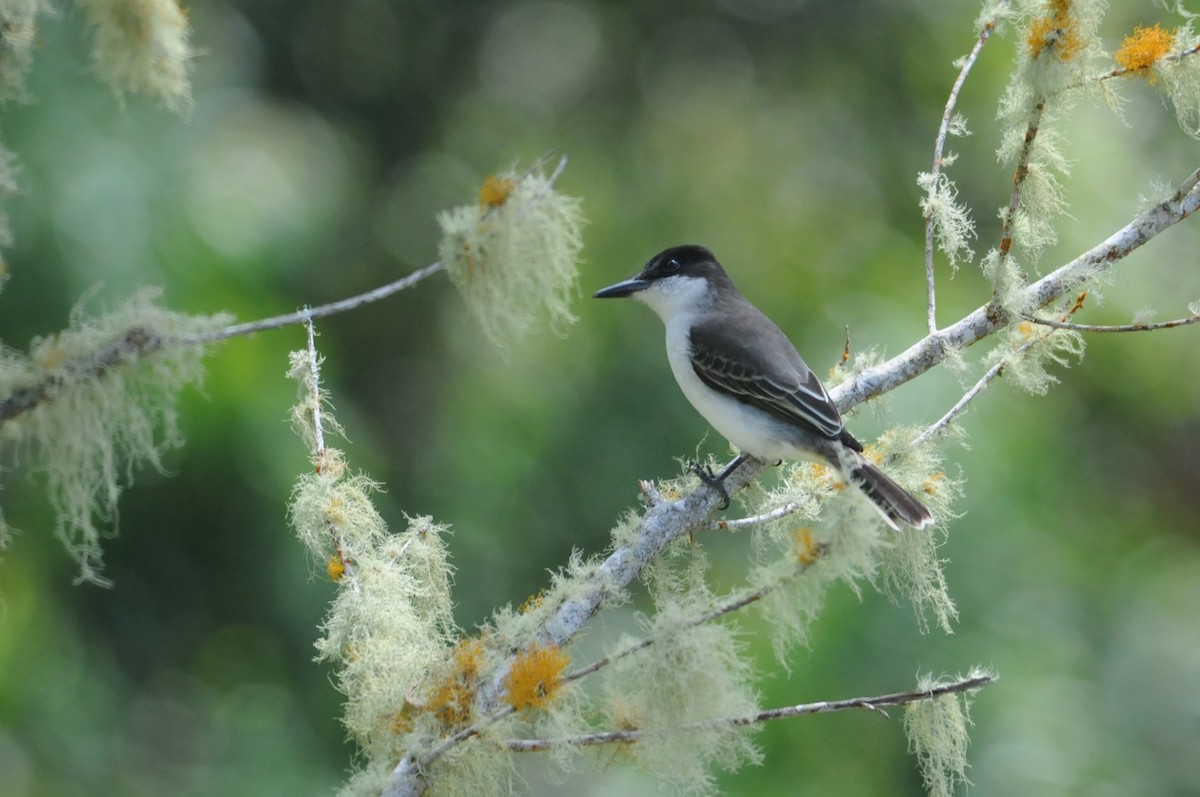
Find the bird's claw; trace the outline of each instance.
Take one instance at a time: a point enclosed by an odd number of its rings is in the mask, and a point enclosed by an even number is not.
[[[717,510],[726,510],[730,504],[730,498],[724,484],[724,479],[728,474],[728,470],[719,475],[715,474],[709,466],[694,461],[689,464],[689,469],[700,481],[718,494],[723,501]]]

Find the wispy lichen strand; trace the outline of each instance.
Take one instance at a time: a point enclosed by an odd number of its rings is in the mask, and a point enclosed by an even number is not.
[[[25,77],[30,65],[36,37],[38,17],[50,11],[50,5],[44,0],[0,0],[0,101],[25,99]]]
[[[97,72],[120,97],[128,92],[149,94],[173,110],[184,110],[191,101],[189,77],[190,63],[193,55],[187,18],[175,0],[77,0],[94,31],[93,60]]]
[[[7,350],[0,357],[0,424],[5,438],[19,440],[31,447],[37,468],[44,471],[56,517],[57,533],[79,564],[81,580],[102,583],[100,538],[114,530],[118,496],[140,466],[162,469],[162,453],[182,443],[175,407],[180,390],[201,380],[203,347],[167,345],[172,338],[206,332],[228,322],[225,316],[194,317],[166,310],[155,304],[156,292],[143,291],[107,315],[88,319],[78,307],[67,330],[33,342],[28,358]]]
[[[966,776],[969,735],[971,698],[969,693],[955,693],[911,703],[904,707],[904,726],[911,750],[917,757],[929,797],[953,797],[957,784],[968,783]],[[931,690],[947,682],[928,676],[920,676],[918,690]],[[973,670],[966,679],[986,678],[993,679],[993,675],[983,670]]]
[[[438,218],[443,236],[440,246],[440,257],[459,292],[491,343],[502,349],[525,338],[536,326],[540,317],[548,316],[551,328],[560,333],[575,320],[569,306],[576,289],[582,228],[585,223],[578,199],[559,193],[539,165],[522,174],[513,170],[488,178],[481,190],[478,202],[441,213]]]

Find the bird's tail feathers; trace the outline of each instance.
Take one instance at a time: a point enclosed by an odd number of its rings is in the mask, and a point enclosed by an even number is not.
[[[866,495],[893,529],[899,530],[900,523],[919,530],[933,524],[934,518],[928,509],[910,493],[872,464],[863,460],[853,465],[850,474],[851,479]]]

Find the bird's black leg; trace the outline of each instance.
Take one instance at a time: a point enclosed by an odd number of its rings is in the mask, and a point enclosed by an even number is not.
[[[722,500],[719,510],[725,510],[730,504],[730,498],[724,484],[725,479],[748,459],[749,455],[742,453],[719,474],[714,474],[709,467],[696,462],[690,463],[690,469],[704,484],[718,493]]]

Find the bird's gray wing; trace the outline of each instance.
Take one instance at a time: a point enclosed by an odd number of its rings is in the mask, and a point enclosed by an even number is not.
[[[696,374],[708,387],[763,410],[786,422],[797,424],[829,439],[857,442],[846,432],[839,412],[821,382],[778,328],[764,316],[758,315],[755,323],[733,328],[720,323],[698,324],[691,331],[691,363]]]

